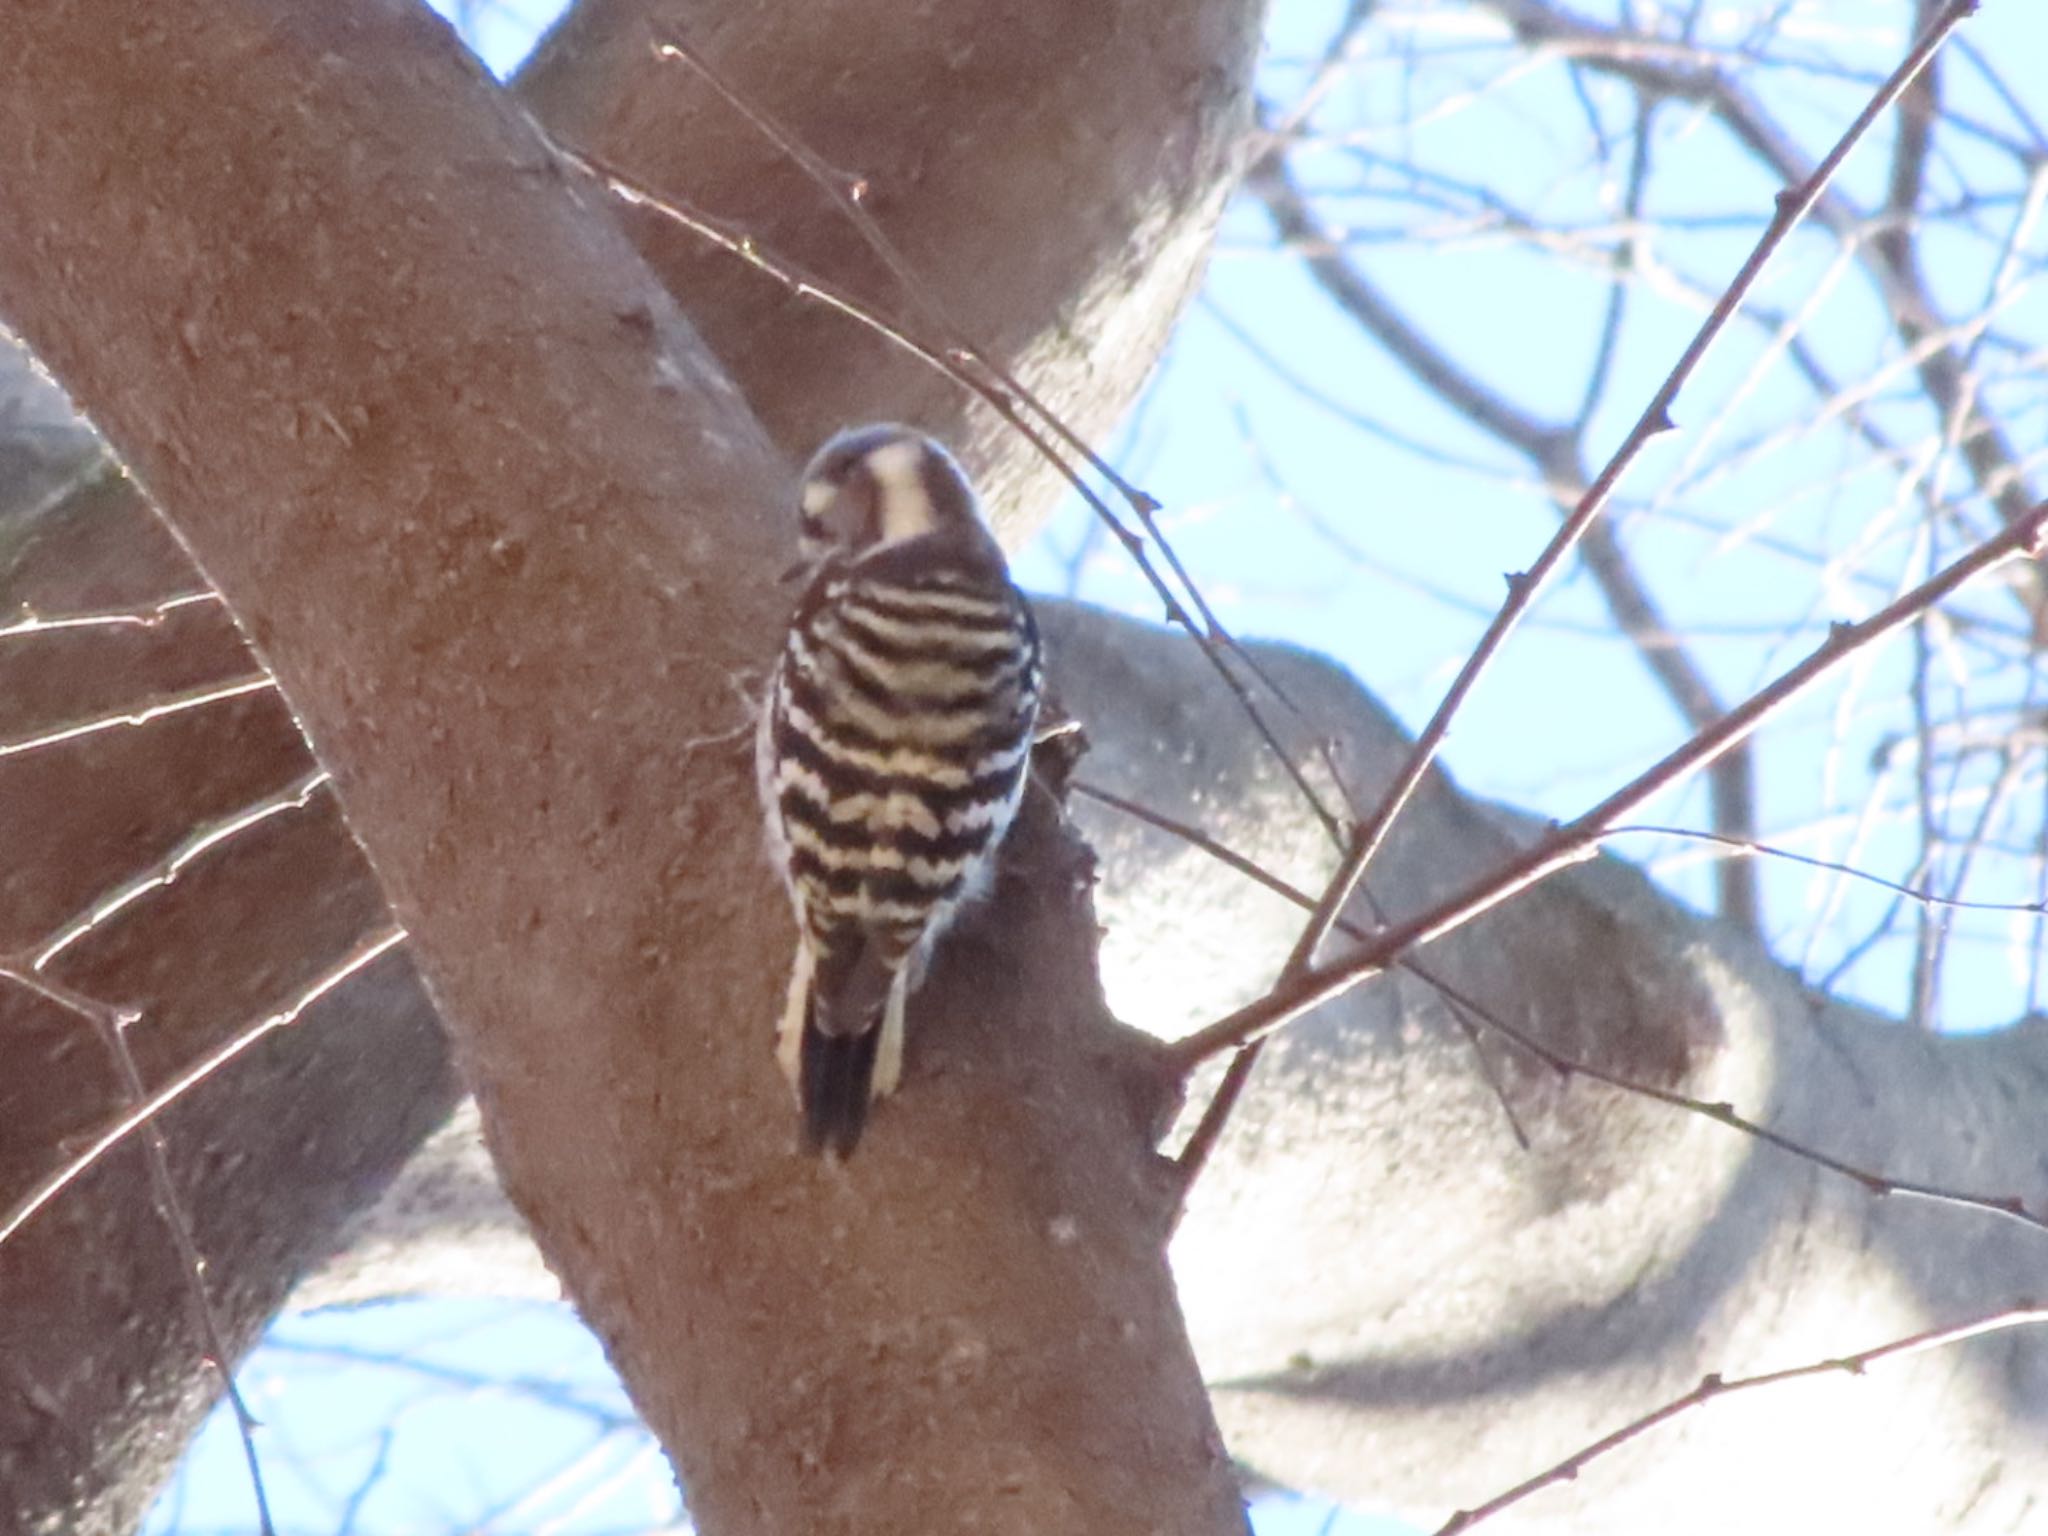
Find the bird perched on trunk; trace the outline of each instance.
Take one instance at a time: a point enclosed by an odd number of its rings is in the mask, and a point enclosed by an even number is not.
[[[778,1039],[778,1059],[799,1096],[806,1150],[850,1155],[864,1130],[870,1103],[894,1090],[901,1072],[906,1001],[954,915],[987,886],[1025,784],[1043,676],[1037,630],[962,469],[940,445],[909,427],[878,424],[842,433],[820,449],[803,476],[800,497],[803,592],[771,680],[757,739],[757,762],[771,850],[795,909],[799,943]]]

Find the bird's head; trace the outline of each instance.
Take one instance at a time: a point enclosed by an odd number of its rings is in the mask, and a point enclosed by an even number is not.
[[[834,554],[853,558],[928,535],[956,532],[975,542],[989,539],[974,491],[957,462],[940,444],[914,429],[897,423],[859,427],[836,435],[817,452],[803,475],[800,494],[800,554],[803,568],[810,568]]]

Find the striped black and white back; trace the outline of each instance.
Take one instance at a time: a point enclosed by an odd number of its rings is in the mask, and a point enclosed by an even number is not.
[[[802,479],[801,508],[806,584],[770,685],[756,750],[771,850],[790,892],[800,938],[778,1042],[778,1058],[798,1094],[806,1149],[847,1156],[863,1134],[870,1102],[893,1091],[900,1077],[906,1002],[956,911],[986,888],[1025,785],[1042,680],[1037,630],[961,469],[940,445],[909,428],[882,424],[840,434],[819,451]]]

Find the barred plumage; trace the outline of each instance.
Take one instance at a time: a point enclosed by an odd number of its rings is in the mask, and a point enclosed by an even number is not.
[[[1036,627],[960,468],[940,446],[909,428],[885,424],[841,434],[821,449],[802,480],[802,548],[808,579],[770,685],[756,748],[771,849],[795,908],[800,939],[777,1054],[800,1099],[806,1148],[848,1156],[862,1135],[870,1101],[893,1091],[901,1071],[905,1004],[951,918],[986,885],[1025,784],[1042,678]]]

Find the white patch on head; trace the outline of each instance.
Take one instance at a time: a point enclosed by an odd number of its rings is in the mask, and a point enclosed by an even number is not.
[[[822,516],[830,507],[838,493],[838,487],[827,481],[814,479],[805,484],[802,491],[801,502],[802,511],[807,515],[814,517]]]
[[[885,485],[916,482],[917,471],[928,451],[925,442],[913,436],[904,436],[885,442],[868,453],[866,460],[879,480]]]
[[[920,470],[930,448],[919,438],[904,438],[884,444],[867,455],[866,463],[880,490],[880,537],[885,544],[910,539],[932,531],[936,525],[935,513]]]

